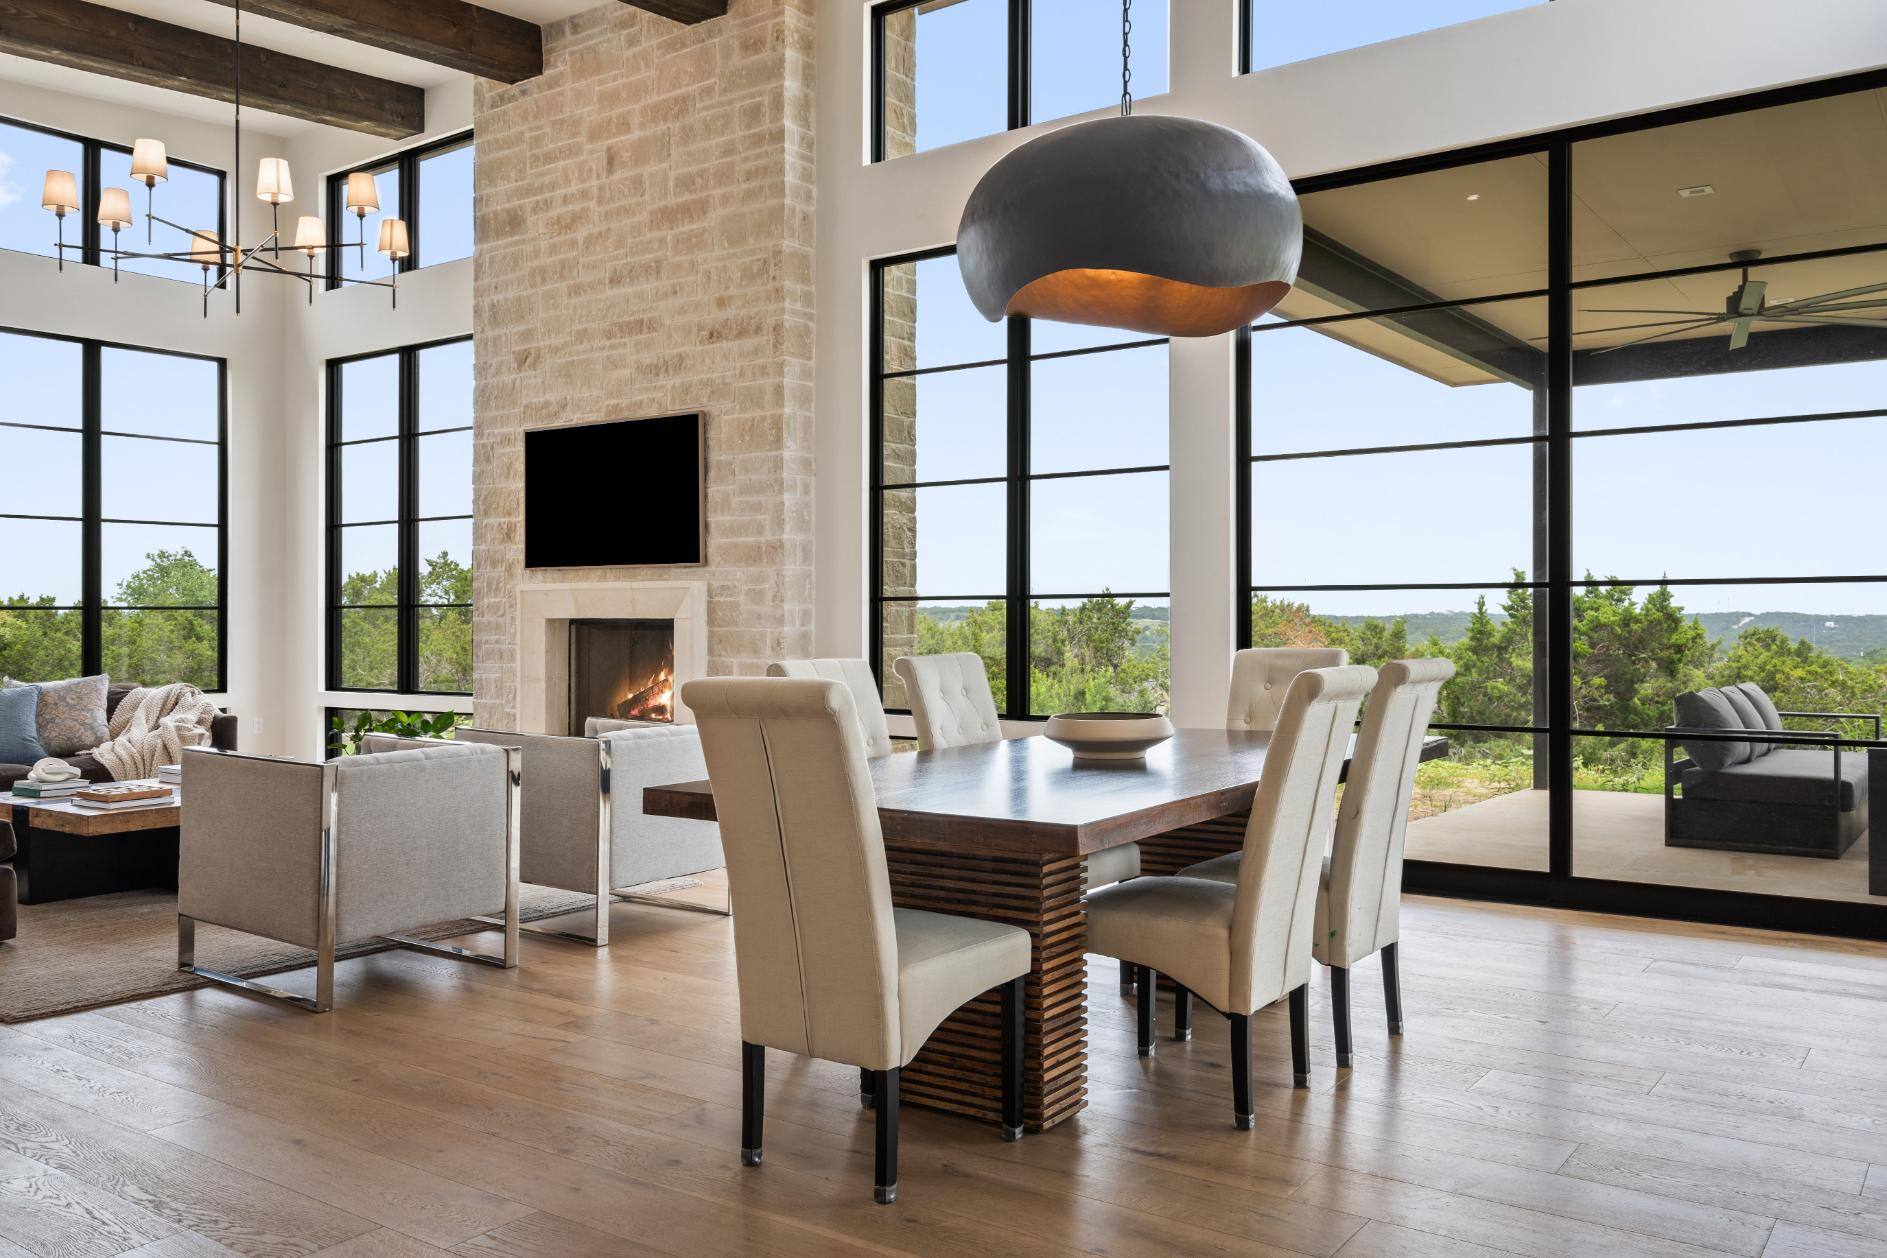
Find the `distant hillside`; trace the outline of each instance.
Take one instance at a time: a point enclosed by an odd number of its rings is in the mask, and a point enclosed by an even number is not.
[[[1871,656],[1876,662],[1887,658],[1887,615],[1838,615],[1783,611],[1754,612],[1705,612],[1691,616],[1726,650],[1745,629],[1760,627],[1780,629],[1792,639],[1805,638],[1823,650],[1845,659],[1858,660]],[[1407,621],[1407,638],[1412,645],[1426,640],[1432,633],[1447,645],[1464,638],[1472,612],[1461,610],[1372,617],[1342,615],[1325,618],[1352,627],[1367,619]],[[923,612],[941,623],[955,623],[981,608],[978,604],[924,607]],[[1138,623],[1165,625],[1169,620],[1169,607],[1136,605],[1132,617]]]

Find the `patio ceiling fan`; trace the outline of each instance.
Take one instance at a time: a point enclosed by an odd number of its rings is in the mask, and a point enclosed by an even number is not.
[[[1847,312],[1879,311],[1887,307],[1887,282],[1875,283],[1774,304],[1766,304],[1767,281],[1750,279],[1749,267],[1761,257],[1761,250],[1733,251],[1729,260],[1742,265],[1741,281],[1726,299],[1722,313],[1704,313],[1682,310],[1637,308],[1588,310],[1590,314],[1669,315],[1684,317],[1644,323],[1633,323],[1592,330],[1585,335],[1644,329],[1664,329],[1592,352],[1602,354],[1693,331],[1727,325],[1729,332],[1729,348],[1733,350],[1746,347],[1753,321],[1787,324],[1887,328],[1887,318]]]

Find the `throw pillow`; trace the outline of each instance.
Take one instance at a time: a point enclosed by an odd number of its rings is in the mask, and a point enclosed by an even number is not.
[[[10,688],[0,688],[0,763],[30,766],[47,755],[38,738],[37,729],[37,712],[40,698],[38,689],[29,685]]]
[[[1720,692],[1736,713],[1738,727],[1754,730],[1765,729],[1762,717],[1752,702],[1738,686],[1727,686],[1720,688]],[[1752,740],[1748,745],[1750,749],[1749,760],[1759,759],[1769,753],[1771,746],[1768,742]]]
[[[1729,730],[1741,728],[1741,720],[1728,701],[1718,689],[1679,694],[1675,699],[1676,723],[1679,727],[1704,730]],[[1750,759],[1750,745],[1746,742],[1724,741],[1700,741],[1684,744],[1689,757],[1705,772],[1715,772]]]
[[[1781,731],[1785,729],[1782,719],[1774,702],[1760,686],[1752,682],[1744,682],[1737,686],[1751,702],[1761,718],[1763,728],[1775,731]]]
[[[89,751],[108,739],[107,698],[110,678],[104,674],[74,679],[36,683],[20,683],[7,679],[10,687],[30,686],[39,692],[38,715],[38,739],[49,755],[62,757]]]

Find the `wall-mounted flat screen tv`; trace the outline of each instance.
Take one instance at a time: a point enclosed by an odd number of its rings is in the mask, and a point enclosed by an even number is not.
[[[524,435],[524,527],[525,567],[532,568],[701,564],[705,561],[704,420],[700,412],[678,415],[527,430]]]

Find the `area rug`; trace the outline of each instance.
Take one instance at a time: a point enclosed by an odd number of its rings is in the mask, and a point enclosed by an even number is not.
[[[0,945],[0,1023],[15,1023],[204,986],[206,981],[176,969],[176,895],[172,891],[138,891],[21,907],[18,938]],[[313,955],[307,950],[201,923],[196,932],[197,964],[244,978],[309,967]],[[520,894],[520,919],[534,922],[591,907],[592,896],[526,884]],[[489,928],[475,921],[460,920],[409,932],[418,938],[441,939]],[[344,948],[338,958],[358,957],[393,947],[376,941]]]

